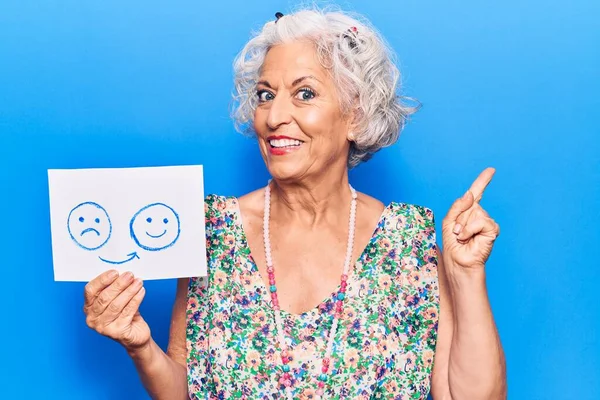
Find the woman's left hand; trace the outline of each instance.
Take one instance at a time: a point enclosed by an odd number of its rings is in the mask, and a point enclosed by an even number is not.
[[[443,221],[442,230],[442,237],[444,252],[444,259],[448,272],[454,272],[458,269],[465,271],[483,270],[492,250],[493,245],[500,232],[499,226],[479,204],[485,189],[491,180],[495,172],[495,168],[487,168],[477,178],[463,197],[454,202]]]

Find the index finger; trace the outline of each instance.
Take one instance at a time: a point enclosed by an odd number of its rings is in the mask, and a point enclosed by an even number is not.
[[[490,182],[492,178],[495,173],[495,169],[490,167],[485,169],[472,184],[469,190],[470,190],[473,195],[475,202],[479,202],[481,199],[484,191]]]
[[[114,270],[108,270],[98,276],[86,284],[84,292],[84,307],[88,307],[92,304],[99,293],[111,284],[117,279],[119,275],[118,271]]]

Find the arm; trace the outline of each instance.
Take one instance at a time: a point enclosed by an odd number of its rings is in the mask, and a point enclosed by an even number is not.
[[[483,271],[473,274],[453,274],[449,277],[446,271],[444,257],[438,248],[438,275],[440,290],[440,314],[435,361],[432,376],[432,395],[434,400],[491,399],[506,399],[505,359],[488,300]]]
[[[485,266],[499,232],[499,226],[479,204],[485,189],[495,172],[494,168],[488,168],[480,174],[466,193],[452,205],[442,224],[442,233],[444,248],[444,255],[438,250],[438,276],[440,291],[440,319],[438,329],[438,339],[432,379],[432,393],[435,400],[498,400],[507,398],[505,359],[488,298],[485,279]]]
[[[173,309],[169,347],[166,355],[152,338],[147,324],[139,313],[139,307],[145,295],[141,280],[135,279],[131,273],[125,273],[120,276],[116,271],[107,271],[88,283],[84,292],[84,309],[87,325],[99,333],[112,339],[123,345],[134,362],[144,386],[153,399],[187,399],[187,384],[185,335],[186,313],[187,279],[179,279],[175,303]]]
[[[184,278],[178,280],[175,300],[172,314],[168,348],[166,353],[151,339],[148,344],[138,349],[128,351],[135,365],[143,385],[152,399],[159,400],[188,399],[187,382],[186,351],[185,335],[186,327],[186,306],[188,279]]]

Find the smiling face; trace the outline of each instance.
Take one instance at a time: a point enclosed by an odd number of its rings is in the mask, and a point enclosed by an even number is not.
[[[76,244],[87,250],[95,250],[101,248],[109,239],[112,231],[112,227],[110,219],[105,209],[97,203],[91,202],[85,202],[73,208],[69,214],[67,223],[69,234]]]
[[[153,251],[161,250],[169,247],[175,243],[179,237],[180,231],[180,224],[179,217],[175,211],[170,207],[162,203],[155,203],[144,207],[135,214],[130,223],[130,232],[131,236],[138,246],[146,250]]]
[[[351,127],[350,118],[343,115],[335,84],[329,73],[320,63],[313,44],[305,41],[297,41],[274,46],[268,52],[263,63],[257,87],[258,104],[254,116],[254,129],[257,135],[261,152],[271,175],[280,179],[298,179],[309,175],[346,169],[349,147],[348,134]]]

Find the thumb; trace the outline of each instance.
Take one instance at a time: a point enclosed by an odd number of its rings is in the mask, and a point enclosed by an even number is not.
[[[469,189],[463,196],[455,201],[452,205],[450,209],[447,214],[447,220],[450,222],[455,222],[461,214],[471,208],[474,202],[474,196]]]

